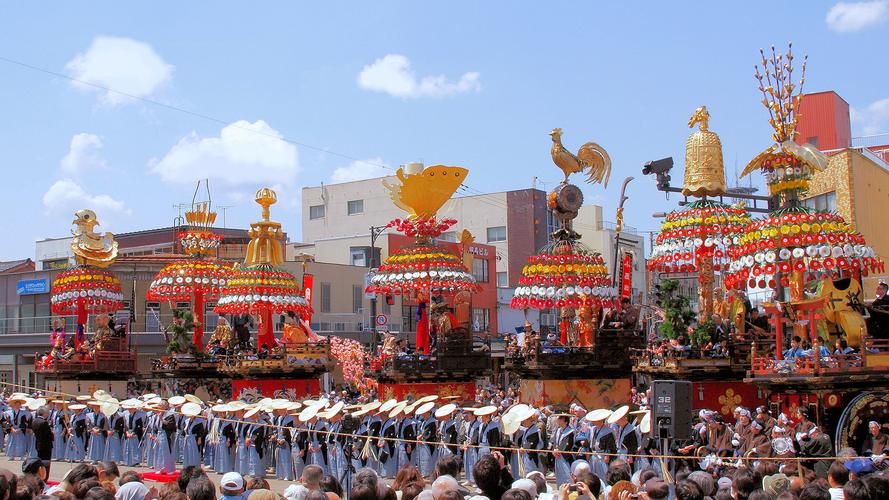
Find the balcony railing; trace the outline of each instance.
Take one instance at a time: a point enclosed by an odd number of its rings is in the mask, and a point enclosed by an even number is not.
[[[840,376],[847,376],[851,374],[865,374],[873,372],[889,372],[889,339],[881,339],[866,337],[860,348],[844,354],[828,351],[823,353],[820,345],[790,359],[777,359],[774,353],[775,345],[773,340],[769,345],[755,348],[752,352],[750,374],[752,378]]]

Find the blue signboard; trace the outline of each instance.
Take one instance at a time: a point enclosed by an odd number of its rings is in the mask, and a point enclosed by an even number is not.
[[[31,279],[29,280],[20,280],[17,284],[17,294],[20,295],[43,294],[49,292],[49,285],[47,279]]]

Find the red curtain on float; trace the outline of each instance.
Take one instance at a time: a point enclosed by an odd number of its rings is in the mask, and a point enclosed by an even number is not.
[[[265,397],[276,398],[280,397],[293,399],[320,394],[320,383],[319,379],[265,379],[261,380],[232,380],[232,394],[235,399],[243,395],[254,395],[260,398]]]

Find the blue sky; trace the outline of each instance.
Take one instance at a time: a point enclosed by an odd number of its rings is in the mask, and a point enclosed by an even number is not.
[[[889,67],[882,63],[889,40],[886,0],[858,3],[817,2],[561,2],[144,2],[134,6],[118,2],[0,3],[0,57],[112,87],[222,122],[73,84],[62,78],[0,60],[0,109],[5,122],[0,142],[7,235],[0,249],[0,260],[33,256],[34,240],[67,234],[73,211],[88,206],[96,209],[105,229],[117,232],[169,225],[177,213],[172,204],[190,201],[195,179],[210,172],[214,201],[227,206],[227,225],[242,227],[259,216],[251,194],[262,185],[275,185],[281,201],[272,214],[298,240],[300,187],[380,172],[376,162],[392,166],[416,160],[469,167],[468,184],[476,191],[496,191],[529,187],[535,175],[551,188],[561,175],[549,158],[551,128],[563,127],[565,145],[574,150],[588,140],[607,148],[614,163],[610,187],[584,186],[588,201],[601,202],[612,219],[621,179],[632,174],[625,221],[644,231],[658,226],[651,213],[674,208],[677,198],[667,201],[639,171],[645,161],[671,155],[677,159],[673,184],[681,182],[687,119],[699,104],[709,106],[712,129],[721,136],[729,175],[769,144],[769,130],[752,75],[760,47],[793,41],[796,55],[808,54],[807,91],[836,89],[856,111],[852,135],[889,131]],[[278,141],[275,136],[347,156]]]

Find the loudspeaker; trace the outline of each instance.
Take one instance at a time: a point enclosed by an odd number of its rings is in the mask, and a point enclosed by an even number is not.
[[[652,388],[652,395],[653,396],[651,426],[652,437],[679,440],[690,439],[692,430],[692,383],[687,381],[665,380],[653,381]]]

